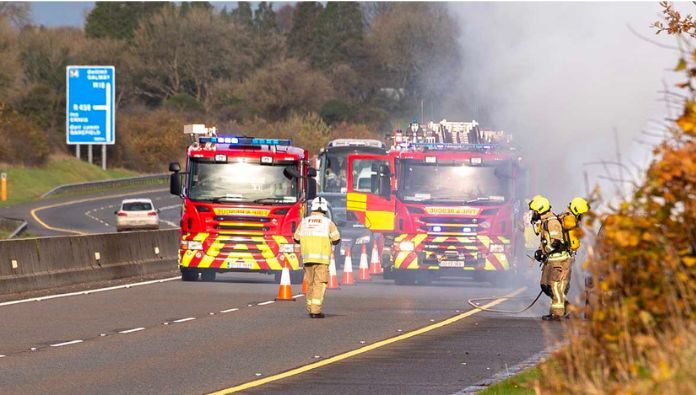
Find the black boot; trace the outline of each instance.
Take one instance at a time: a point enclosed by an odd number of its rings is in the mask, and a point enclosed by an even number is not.
[[[542,320],[547,321],[560,321],[560,317],[550,314],[549,314],[541,317]]]
[[[326,316],[322,313],[317,313],[313,314],[310,314],[311,318],[318,318],[320,319],[325,317]]]

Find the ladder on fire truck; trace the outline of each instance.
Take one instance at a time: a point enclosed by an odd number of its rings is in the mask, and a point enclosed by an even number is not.
[[[446,147],[465,149],[488,148],[495,146],[508,146],[511,142],[511,136],[503,131],[485,130],[481,129],[476,121],[466,122],[443,120],[439,122],[431,122],[427,124],[411,123],[406,131],[398,130],[392,135],[394,149],[426,148],[436,145],[442,145]]]

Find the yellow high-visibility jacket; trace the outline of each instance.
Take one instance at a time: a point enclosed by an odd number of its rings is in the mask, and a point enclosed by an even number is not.
[[[332,248],[332,243],[337,243],[340,239],[340,234],[335,224],[321,212],[313,212],[310,216],[303,219],[295,232],[293,237],[301,246],[301,253],[303,264],[312,263],[329,265]]]

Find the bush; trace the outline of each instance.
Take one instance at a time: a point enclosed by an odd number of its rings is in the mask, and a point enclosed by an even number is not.
[[[325,123],[329,125],[350,120],[355,116],[355,110],[351,104],[338,99],[332,99],[323,104],[319,112]]]
[[[168,168],[168,163],[176,160],[183,161],[189,141],[189,137],[183,134],[183,126],[190,121],[184,114],[167,110],[157,110],[149,112],[139,112],[121,116],[117,125],[118,133],[117,140],[122,148],[122,152],[117,159],[122,163],[113,163],[131,169],[146,172],[166,172]]]
[[[29,119],[0,103],[0,142],[0,163],[18,163],[30,166],[36,166],[44,164],[49,155],[50,151],[47,136],[39,129]]]

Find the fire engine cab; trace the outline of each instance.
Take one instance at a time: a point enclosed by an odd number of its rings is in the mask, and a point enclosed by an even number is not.
[[[259,272],[273,274],[279,279],[283,266],[290,269],[292,283],[302,283],[302,266],[291,237],[307,210],[306,204],[316,193],[315,170],[309,166],[309,156],[306,150],[292,146],[290,140],[261,138],[218,134],[216,129],[200,125],[186,125],[183,132],[191,136],[194,142],[188,147],[186,169],[183,173],[179,163],[171,163],[170,192],[183,198],[179,255],[179,265],[183,281],[203,280],[212,281],[220,272]]]
[[[347,206],[369,230],[384,233],[385,246],[382,258],[386,278],[393,278],[399,284],[418,282],[428,283],[439,276],[468,274],[486,281],[496,281],[515,271],[521,241],[516,229],[520,220],[520,200],[524,193],[524,180],[520,157],[511,145],[511,137],[503,132],[481,130],[476,122],[442,122],[423,125],[413,122],[406,131],[398,130],[390,137],[393,141],[392,147],[386,155],[352,155],[348,157]],[[364,174],[369,174],[369,182],[363,182]]]

